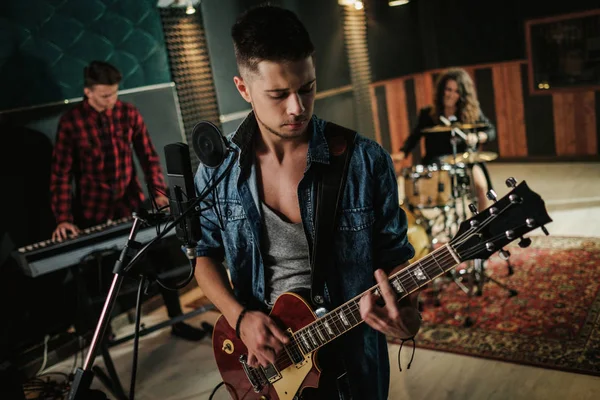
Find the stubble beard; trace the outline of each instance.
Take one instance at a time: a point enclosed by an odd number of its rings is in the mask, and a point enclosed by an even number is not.
[[[307,128],[301,131],[287,133],[283,133],[276,130],[270,127],[263,122],[258,116],[255,111],[255,116],[259,124],[272,134],[284,140],[291,140],[296,139],[302,137],[305,133]]]

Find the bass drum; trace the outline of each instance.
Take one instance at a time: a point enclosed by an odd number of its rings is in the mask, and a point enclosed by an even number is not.
[[[408,240],[415,249],[415,256],[409,260],[409,263],[413,263],[431,252],[431,243],[425,229],[417,220],[414,214],[407,209],[406,205],[401,205],[401,207],[404,211],[407,217],[408,225]]]

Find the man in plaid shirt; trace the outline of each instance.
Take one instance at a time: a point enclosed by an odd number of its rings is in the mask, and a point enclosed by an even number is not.
[[[50,184],[52,209],[55,215],[57,226],[52,236],[52,240],[59,241],[78,236],[81,229],[129,216],[141,207],[144,200],[144,194],[134,169],[133,150],[137,156],[158,208],[168,206],[169,200],[166,196],[166,187],[158,156],[140,112],[132,105],[118,100],[118,86],[123,76],[113,65],[99,61],[94,61],[84,69],[84,101],[67,112],[60,119],[53,155]],[[160,287],[170,318],[182,314],[178,293]],[[172,326],[173,334],[192,340],[200,340],[206,333],[181,322]],[[157,262],[163,252],[151,256],[146,258]],[[74,197],[71,183],[74,177],[77,183]],[[112,265],[108,265],[104,270],[111,272]],[[160,262],[169,263],[163,258]]]
[[[58,226],[53,234],[55,240],[66,239],[68,234],[75,235],[83,228],[129,216],[141,206],[144,196],[140,183],[135,174],[133,155],[134,149],[159,207],[168,205],[169,201],[165,195],[166,187],[159,159],[141,115],[133,105],[122,102],[117,98],[118,85],[121,79],[119,71],[107,64],[93,62],[85,71],[85,100],[63,115],[60,121],[53,156],[53,164],[51,178],[51,202]],[[71,183],[73,176],[77,181],[76,193],[73,201]]]

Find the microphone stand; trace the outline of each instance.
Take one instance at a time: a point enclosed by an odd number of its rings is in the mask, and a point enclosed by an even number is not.
[[[444,125],[451,127],[451,140],[450,140],[452,148],[453,162],[451,169],[452,173],[452,195],[454,206],[455,216],[458,225],[458,217],[459,219],[458,211],[456,206],[459,195],[458,190],[458,180],[456,172],[457,170],[457,163],[458,159],[457,154],[457,144],[458,140],[457,135],[459,135],[466,143],[467,137],[460,129],[456,127],[452,127],[451,121],[441,114],[439,118]],[[464,200],[463,196],[463,213],[466,221],[466,214]]]
[[[459,215],[458,214],[457,204],[459,195],[458,190],[458,183],[459,183],[457,175],[457,163],[458,159],[457,154],[457,143],[458,141],[457,134],[461,136],[466,141],[466,136],[457,128],[453,127],[451,130],[451,142],[453,158],[454,162],[452,166],[452,170],[453,192],[452,194],[454,202],[454,207],[456,222],[458,224]],[[466,220],[466,213],[465,208],[464,195],[462,199],[463,207],[463,220]]]
[[[202,194],[192,201],[188,208],[166,228],[144,246],[135,240],[138,231],[144,221],[141,217],[133,213],[134,221],[127,241],[113,270],[114,276],[97,325],[82,369],[78,367],[67,400],[78,400],[107,399],[103,394],[89,390],[94,376],[93,366],[99,346],[102,346],[103,353],[109,351],[101,344],[117,297],[124,278],[143,254],[156,242],[162,238],[192,212],[196,212],[199,205],[229,172],[235,163],[235,157],[219,178]],[[118,383],[116,387],[110,387],[119,400],[134,400],[135,375],[137,358],[134,357],[134,361],[130,391],[130,397],[128,398]],[[139,300],[138,302],[138,318],[136,318],[136,333],[139,329]],[[140,289],[147,279],[142,270],[142,278]],[[194,260],[190,259],[193,270],[195,267]],[[204,311],[215,307],[205,307]],[[194,277],[192,271],[189,281]],[[173,190],[182,190],[177,186]],[[138,300],[142,294],[138,291]],[[134,355],[138,352],[134,347]],[[137,339],[134,344],[137,346]]]

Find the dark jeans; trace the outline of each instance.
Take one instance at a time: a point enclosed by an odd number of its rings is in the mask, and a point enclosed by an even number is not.
[[[339,347],[334,346],[334,342],[332,342],[318,351],[317,356],[317,363],[322,371],[321,374],[318,388],[308,388],[303,391],[300,400],[352,400],[349,387],[348,378],[343,367],[341,362],[342,358],[339,353],[341,351]]]

